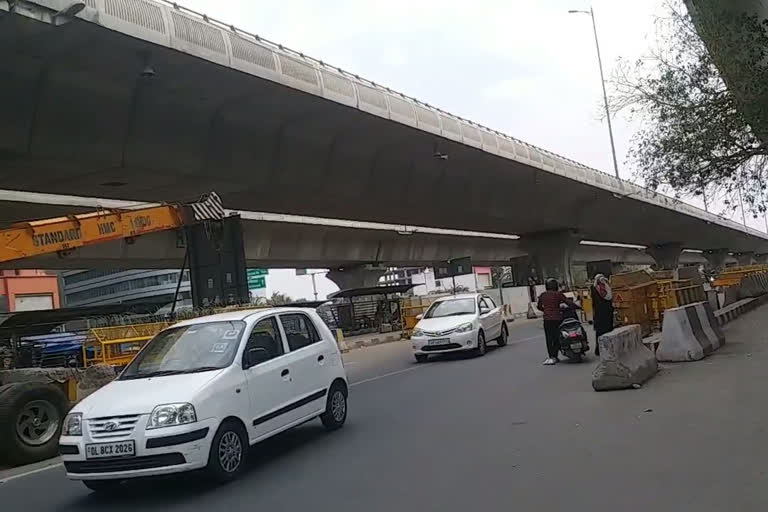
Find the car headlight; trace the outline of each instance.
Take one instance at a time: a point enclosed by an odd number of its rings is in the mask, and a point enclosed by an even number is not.
[[[67,436],[82,436],[82,413],[71,413],[66,416],[63,423],[62,430],[62,435]]]
[[[565,331],[561,331],[561,335],[563,338],[567,338],[569,337],[569,333]]]
[[[470,321],[470,323],[466,323],[461,325],[457,328],[456,328],[455,332],[459,333],[468,332],[472,330],[473,329],[473,325]]]
[[[176,403],[174,404],[166,404],[155,407],[150,416],[146,429],[152,429],[193,423],[197,421],[195,409],[190,403]]]
[[[422,329],[418,328],[414,328],[411,334],[411,337],[420,337],[424,335],[424,333]]]

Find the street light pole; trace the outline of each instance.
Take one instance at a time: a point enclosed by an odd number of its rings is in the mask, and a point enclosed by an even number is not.
[[[605,109],[610,141],[615,174],[618,179],[619,177],[619,173],[617,160],[610,112],[605,85],[604,75],[601,56],[594,12],[593,8],[591,6],[589,11],[579,10],[569,10],[568,12],[572,14],[577,13],[581,13],[590,15],[592,21],[597,54],[598,61]]]

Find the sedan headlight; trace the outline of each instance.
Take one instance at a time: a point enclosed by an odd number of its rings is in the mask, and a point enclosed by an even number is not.
[[[411,337],[420,337],[424,335],[424,333],[422,329],[418,328],[415,328],[412,330]]]
[[[150,416],[146,429],[152,429],[193,423],[197,421],[195,409],[190,403],[176,403],[174,404],[166,404],[155,407]]]
[[[456,328],[455,332],[460,333],[468,332],[472,330],[474,326],[471,322],[470,323],[466,323],[461,325],[457,328]]]
[[[63,423],[62,430],[62,436],[82,436],[82,413],[71,413],[66,416]]]

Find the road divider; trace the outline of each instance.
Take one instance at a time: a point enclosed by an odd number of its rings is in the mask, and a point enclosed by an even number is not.
[[[641,327],[635,324],[621,327],[601,336],[598,341],[600,349],[600,362],[593,372],[592,383],[594,391],[600,391],[624,389],[639,386],[654,376],[658,371],[658,363],[653,353],[643,345]]]
[[[726,306],[714,312],[715,319],[719,327],[722,326],[737,318],[743,314],[754,309],[759,306],[768,302],[768,293],[759,297],[742,299]]]
[[[656,353],[657,360],[664,362],[680,362],[701,360],[725,344],[725,338],[709,304],[704,301],[680,307],[667,309],[664,313],[664,317],[660,343]]]

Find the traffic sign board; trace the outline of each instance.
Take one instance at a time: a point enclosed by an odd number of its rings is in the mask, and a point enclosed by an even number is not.
[[[266,277],[262,276],[248,276],[247,282],[249,291],[252,290],[266,288]]]
[[[248,278],[257,276],[268,275],[269,272],[268,269],[254,268],[250,268],[252,269],[247,269],[247,274]]]

